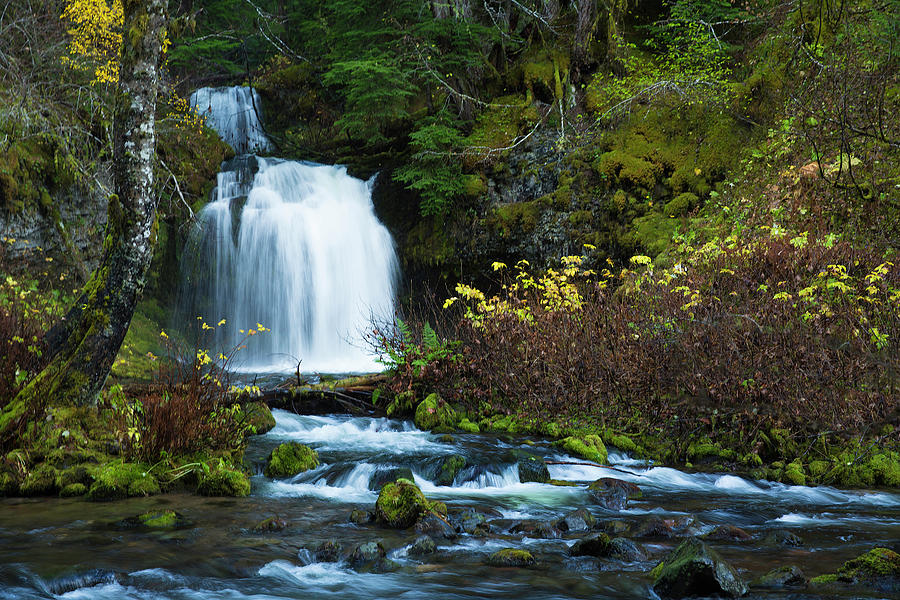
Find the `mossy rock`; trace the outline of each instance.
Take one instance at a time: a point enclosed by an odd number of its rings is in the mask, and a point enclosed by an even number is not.
[[[197,491],[201,496],[230,497],[244,497],[249,496],[251,487],[249,479],[245,473],[237,470],[222,466],[201,475],[198,486]]]
[[[723,595],[733,597],[740,597],[747,593],[747,588],[734,569],[729,565],[714,551],[703,542],[694,538],[689,538],[682,543],[651,571],[651,575],[654,579],[653,590],[662,597],[681,598],[687,596],[714,596]]]
[[[85,486],[89,486],[93,483],[94,478],[91,472],[94,467],[91,465],[80,464],[59,472],[56,481],[57,486],[60,490],[70,485],[76,483],[84,484]]]
[[[545,436],[551,438],[559,438],[562,434],[562,428],[555,422],[547,422],[542,424],[539,428],[540,433]]]
[[[82,483],[70,483],[62,488],[59,494],[61,498],[80,497],[86,495],[88,492],[88,487]]]
[[[451,486],[457,474],[466,466],[467,462],[464,456],[460,455],[451,455],[443,460],[437,477],[435,483],[441,486]]]
[[[159,493],[160,489],[157,480],[142,464],[115,461],[98,467],[94,473],[95,482],[89,487],[88,498],[94,501],[104,501],[121,499],[129,497],[153,495]]]
[[[464,418],[457,423],[457,428],[468,433],[480,433],[480,429],[478,424],[471,422],[468,418]]]
[[[772,570],[755,580],[752,584],[754,587],[771,588],[793,587],[805,586],[808,582],[801,569],[793,565],[786,565]]]
[[[601,438],[594,434],[589,434],[581,437],[575,436],[570,436],[556,442],[555,444],[561,447],[568,452],[599,464],[607,464],[607,460],[608,454],[605,446]]]
[[[316,451],[302,444],[295,442],[289,442],[280,445],[273,450],[268,459],[264,472],[267,477],[274,478],[283,478],[292,477],[300,473],[314,468],[319,465],[318,455]]]
[[[616,434],[609,434],[604,438],[607,444],[625,452],[634,453],[639,451],[637,444],[628,436]]]
[[[17,495],[19,491],[19,483],[13,474],[5,471],[0,472],[0,497],[8,497]]]
[[[48,464],[44,463],[39,465],[33,470],[27,474],[20,488],[20,493],[24,496],[39,496],[56,495],[58,490],[56,482],[58,472],[55,468]]]
[[[441,426],[455,428],[458,418],[455,410],[436,393],[432,393],[425,398],[419,405],[416,410],[414,420],[416,426],[422,430],[431,430]]]
[[[267,433],[275,427],[276,423],[275,419],[269,406],[265,402],[259,401],[245,404],[242,409],[243,413],[248,420],[253,429],[253,433],[259,435]]]
[[[421,491],[413,482],[402,479],[394,483],[386,484],[380,491],[375,507],[376,517],[378,521],[390,527],[398,529],[405,529],[412,526],[422,515],[430,509],[430,504]]]
[[[867,585],[882,590],[893,592],[900,591],[900,554],[887,548],[876,548],[858,557],[846,562],[834,573],[824,574],[810,580],[810,585],[819,586],[838,583],[855,585],[860,584]]]
[[[601,532],[589,535],[576,541],[569,549],[569,554],[573,556],[585,556],[604,557],[610,554],[610,546],[611,538],[605,533]]]
[[[875,455],[868,461],[868,465],[872,470],[876,484],[888,487],[900,487],[900,453],[896,452],[884,452]]]
[[[736,453],[729,449],[724,449],[719,445],[714,443],[709,440],[701,440],[690,445],[687,451],[687,455],[693,462],[712,459],[723,459],[730,460],[735,458]]]
[[[534,557],[529,551],[513,548],[504,548],[492,554],[488,559],[488,564],[495,567],[526,567],[533,566],[536,562]]]
[[[806,485],[806,477],[802,463],[798,461],[794,461],[787,465],[784,470],[782,476],[782,481],[795,485],[799,485],[801,486]]]
[[[515,449],[509,451],[508,458],[516,463],[519,479],[521,483],[533,482],[540,483],[548,483],[550,480],[550,473],[545,461],[542,457],[522,450]]]
[[[678,217],[686,215],[697,206],[699,205],[700,199],[696,194],[689,192],[685,192],[680,194],[670,201],[665,204],[664,211],[664,215],[671,217]]]
[[[162,509],[149,511],[126,519],[122,522],[123,525],[131,527],[138,527],[150,529],[173,529],[188,526],[189,522],[180,514],[173,510],[169,509]]]

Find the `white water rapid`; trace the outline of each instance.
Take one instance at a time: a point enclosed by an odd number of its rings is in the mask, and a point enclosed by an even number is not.
[[[201,88],[192,93],[189,104],[200,115],[206,119],[208,125],[215,130],[224,141],[233,147],[236,153],[241,154],[266,151],[270,149],[270,143],[264,132],[259,116],[261,103],[257,92],[253,88],[237,86],[221,88]]]
[[[398,265],[391,236],[376,217],[371,200],[372,183],[350,177],[345,168],[244,155],[222,165],[213,199],[200,213],[198,226],[183,258],[182,316],[201,316],[210,326],[225,320],[216,330],[217,351],[227,351],[247,341],[230,366],[236,370],[261,372],[292,371],[302,359],[301,370],[333,373],[379,370],[362,337],[373,323],[392,319]],[[229,118],[243,109],[250,94],[244,88],[204,89],[194,93],[202,106],[211,106],[213,126],[236,148],[268,148],[268,142],[249,120]],[[249,330],[259,330],[258,323],[271,331],[248,337]]]

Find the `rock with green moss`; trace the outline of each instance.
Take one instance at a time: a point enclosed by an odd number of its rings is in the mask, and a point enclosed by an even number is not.
[[[72,484],[79,483],[89,487],[93,483],[94,479],[92,472],[93,467],[89,465],[79,464],[59,472],[56,481],[57,486],[60,490]]]
[[[252,531],[256,533],[273,533],[282,531],[288,527],[287,521],[275,516],[269,517],[259,522],[253,527]]]
[[[125,519],[122,523],[124,526],[151,529],[173,529],[188,526],[189,522],[179,513],[170,509],[163,509],[150,511]]]
[[[243,406],[242,411],[252,428],[254,434],[265,434],[275,427],[276,423],[275,419],[268,405],[265,402],[259,401],[247,403]]]
[[[606,442],[610,445],[624,452],[634,453],[638,451],[638,445],[629,437],[624,435],[614,434],[610,434],[606,436]]]
[[[43,463],[38,466],[27,474],[20,488],[20,493],[24,496],[39,496],[56,495],[58,490],[56,482],[58,474],[57,470],[49,464]]]
[[[88,487],[82,483],[72,483],[65,486],[61,489],[59,494],[61,498],[80,497],[86,495],[88,491]]]
[[[601,438],[594,434],[590,434],[583,436],[570,436],[556,442],[556,444],[568,452],[599,464],[607,464],[607,450]]]
[[[457,425],[458,429],[470,433],[480,433],[480,429],[478,424],[472,422],[467,418],[463,418]]]
[[[798,587],[805,586],[808,582],[801,569],[793,565],[788,565],[771,570],[752,582],[752,586],[761,588],[774,589],[786,587]]]
[[[380,541],[374,542],[363,543],[359,545],[352,551],[347,560],[348,564],[357,571],[362,572],[382,573],[394,570],[398,566],[394,562],[386,559],[386,550]]]
[[[455,410],[436,393],[432,393],[425,398],[418,406],[415,413],[414,420],[416,427],[422,430],[431,430],[441,426],[455,428],[458,422],[458,418]]]
[[[539,429],[541,434],[547,437],[552,438],[559,438],[562,434],[562,428],[555,422],[546,422],[541,425]]]
[[[380,491],[375,507],[376,517],[379,522],[392,528],[405,529],[414,525],[417,520],[430,509],[430,504],[421,491],[412,481],[401,479],[393,483],[386,484]]]
[[[580,508],[572,511],[554,523],[554,526],[560,531],[567,533],[583,532],[588,531],[594,527],[598,522],[591,512],[584,508]]]
[[[782,474],[782,481],[795,485],[799,485],[801,486],[806,485],[806,477],[802,463],[797,460],[786,465]]]
[[[267,477],[276,478],[283,478],[292,477],[300,473],[317,467],[319,463],[317,452],[307,446],[294,442],[289,442],[280,445],[271,452],[264,472]]]
[[[444,458],[441,463],[439,471],[435,480],[436,484],[442,486],[452,486],[456,475],[466,466],[467,462],[464,456],[456,454]]]
[[[98,467],[94,473],[95,482],[89,487],[88,498],[94,501],[106,501],[138,496],[147,496],[159,493],[160,489],[156,478],[148,471],[147,467],[141,464],[115,461]]]
[[[520,482],[525,483],[529,482],[546,483],[550,482],[550,474],[545,460],[541,457],[535,454],[521,450],[515,449],[509,451],[507,459],[516,464],[518,474]]]
[[[846,562],[834,573],[822,575],[809,580],[811,584],[820,585],[835,583],[848,584],[860,584],[869,586],[879,590],[891,592],[900,592],[900,554],[887,548],[875,548],[864,554]]]
[[[653,589],[662,598],[680,598],[692,596],[718,596],[741,597],[747,593],[747,588],[734,569],[703,542],[694,538],[689,538],[683,542],[650,572],[654,580]]]
[[[569,549],[569,554],[573,556],[585,556],[604,557],[609,556],[611,551],[610,544],[611,540],[609,536],[605,533],[600,532],[589,535],[576,541]]]
[[[529,551],[513,548],[504,548],[492,554],[487,561],[489,565],[497,567],[526,567],[533,566],[536,562],[534,557]]]
[[[388,483],[392,483],[400,479],[405,479],[410,481],[414,481],[414,476],[411,470],[407,467],[390,467],[380,469],[371,475],[368,486],[370,490],[380,491],[382,487]]]
[[[251,487],[249,479],[245,473],[223,466],[201,474],[197,491],[202,496],[243,497],[249,496]]]

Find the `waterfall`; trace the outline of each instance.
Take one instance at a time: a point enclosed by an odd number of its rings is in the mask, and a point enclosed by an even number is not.
[[[379,369],[362,337],[374,321],[381,322],[392,319],[398,266],[391,235],[375,216],[371,198],[372,181],[366,182],[350,176],[344,167],[242,155],[223,164],[211,202],[199,214],[198,222],[184,253],[180,320],[200,316],[209,326],[226,321],[215,329],[216,351],[227,350],[248,341],[231,366],[239,370],[263,372],[294,370],[301,359],[303,371],[336,372],[369,371]],[[241,97],[226,90],[212,95],[208,105],[229,115],[238,112]],[[270,331],[247,338],[250,330],[258,330],[259,323]],[[269,147],[263,136],[259,147]],[[217,115],[212,121],[216,124],[224,122]],[[237,139],[237,147],[244,147],[244,141]],[[246,141],[248,148],[259,141]]]
[[[208,125],[239,154],[268,151],[271,145],[265,134],[259,118],[261,102],[255,89],[237,86],[222,88],[201,88],[192,93],[190,99],[191,108],[206,119]]]

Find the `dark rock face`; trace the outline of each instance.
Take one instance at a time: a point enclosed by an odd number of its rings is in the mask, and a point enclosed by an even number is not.
[[[747,588],[734,569],[723,560],[703,542],[695,538],[689,538],[683,542],[652,571],[655,579],[653,590],[663,598],[680,598],[694,596],[709,596],[722,595],[732,597],[740,597],[747,593]]]
[[[577,541],[569,549],[569,554],[573,556],[583,556],[606,557],[610,555],[610,545],[611,541],[608,535],[604,533],[594,533],[583,538]]]
[[[635,543],[628,539],[619,537],[610,540],[608,558],[614,558],[626,562],[637,562],[647,560],[648,557],[645,551]]]
[[[429,512],[422,516],[415,524],[415,531],[420,534],[431,536],[433,538],[441,538],[451,540],[458,537],[456,529],[440,517],[433,513]]]
[[[778,588],[796,586],[805,586],[808,581],[801,570],[798,567],[791,565],[786,566],[774,569],[759,578],[753,582],[753,587],[770,588]]]
[[[452,522],[456,527],[457,532],[464,533],[475,536],[485,536],[490,532],[490,528],[484,515],[470,508],[467,508],[453,518]]]
[[[668,539],[675,536],[675,522],[671,519],[663,519],[657,516],[651,516],[639,524],[634,531],[634,537],[641,538],[659,538]]]
[[[562,532],[573,533],[588,531],[593,528],[596,523],[596,519],[587,509],[578,509],[568,514],[553,525]]]
[[[356,570],[362,572],[366,572],[381,573],[393,570],[397,566],[386,558],[386,551],[381,542],[368,542],[359,545],[354,549],[348,558],[349,565]]]
[[[375,521],[375,517],[374,513],[360,509],[356,509],[350,512],[349,521],[358,525],[363,525],[371,523]]]
[[[749,533],[739,527],[728,525],[722,525],[717,527],[703,537],[707,540],[721,541],[742,542],[748,541],[753,538]]]
[[[328,541],[321,542],[315,549],[314,555],[317,562],[337,562],[341,560],[343,552],[343,547],[337,540],[326,540]],[[362,552],[358,557],[362,557]],[[376,545],[380,547],[380,544]]]
[[[545,522],[535,521],[523,521],[511,527],[510,532],[512,534],[522,535],[526,537],[542,539],[551,539],[559,537],[559,531],[550,524]]]
[[[543,458],[533,454],[519,450],[514,450],[510,452],[510,458],[516,463],[520,482],[525,483],[529,482],[546,483],[550,482],[550,476],[548,468]]]
[[[370,477],[369,485],[369,489],[374,490],[380,490],[386,484],[395,482],[399,479],[406,479],[413,482],[414,477],[410,469],[406,467],[394,467],[396,468],[384,469],[379,470]]]
[[[466,465],[466,458],[460,455],[452,455],[445,458],[441,463],[440,468],[435,479],[435,483],[440,486],[452,486],[456,476]]]
[[[432,538],[426,535],[421,535],[410,546],[408,550],[408,555],[412,557],[422,556],[432,554],[436,551],[436,544]]]
[[[253,532],[258,533],[269,533],[281,531],[288,527],[288,523],[285,521],[277,517],[270,517],[261,521],[254,526]]]
[[[615,510],[620,510],[625,508],[629,499],[634,499],[639,498],[643,495],[640,489],[636,484],[612,478],[602,478],[591,483],[588,487],[594,499],[604,507]]]
[[[781,545],[779,546],[801,547],[805,544],[801,537],[787,530],[776,530],[767,534],[763,540],[764,545],[772,546]]]

